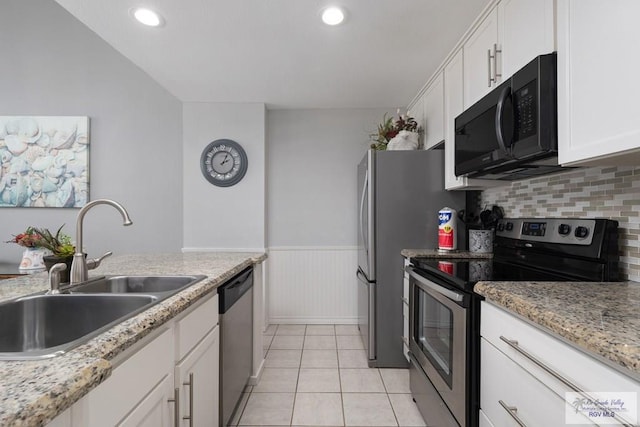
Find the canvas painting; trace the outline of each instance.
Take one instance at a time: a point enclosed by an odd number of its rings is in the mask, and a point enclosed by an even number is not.
[[[0,116],[0,207],[78,208],[84,206],[89,198],[89,118],[85,116]]]

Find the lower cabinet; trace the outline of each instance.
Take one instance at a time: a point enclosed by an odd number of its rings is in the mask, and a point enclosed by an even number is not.
[[[188,426],[208,426],[217,425],[219,417],[219,410],[218,406],[219,398],[219,370],[211,368],[219,365],[220,327],[215,327],[175,368],[175,386],[179,391],[180,408],[179,419],[188,421]]]
[[[592,419],[576,411],[572,405],[576,403],[572,393],[587,393],[580,396],[598,397],[592,393],[607,392],[630,393],[640,400],[640,383],[568,344],[542,329],[508,312],[485,301],[482,305],[481,324],[481,426],[558,426],[565,425],[566,410],[574,411],[580,425],[595,425]],[[635,407],[640,407],[638,400]]]
[[[218,426],[219,386],[219,351],[218,296],[213,294],[186,311],[134,345],[116,358],[111,376],[51,422],[48,426],[57,427],[146,426],[151,427]]]

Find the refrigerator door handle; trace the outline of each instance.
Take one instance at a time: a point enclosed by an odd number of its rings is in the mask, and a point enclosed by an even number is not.
[[[360,219],[360,231],[362,239],[367,260],[369,259],[369,248],[364,227],[364,223],[363,219],[365,199],[367,193],[366,193],[368,185],[368,171],[365,171],[364,181],[363,185],[361,198],[360,203],[360,213],[359,211]],[[369,268],[369,266],[366,267]]]

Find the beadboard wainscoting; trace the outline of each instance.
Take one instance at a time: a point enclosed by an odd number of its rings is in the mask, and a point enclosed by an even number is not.
[[[611,167],[578,168],[558,174],[515,182],[507,186],[483,191],[480,200],[480,207],[498,205],[504,208],[506,217],[574,217],[607,218],[619,221],[619,240],[621,280],[640,281],[640,168],[627,166]]]
[[[357,267],[357,247],[272,247],[268,249],[269,268],[267,274],[267,297],[268,323],[275,324],[357,324],[357,280],[355,275]]]

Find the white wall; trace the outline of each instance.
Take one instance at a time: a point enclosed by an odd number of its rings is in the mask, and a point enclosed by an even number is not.
[[[272,323],[355,323],[357,319],[357,300],[355,272],[357,267],[357,166],[370,144],[367,136],[375,131],[384,114],[396,109],[383,109],[281,110],[267,111],[267,238],[269,250],[269,262],[267,272],[267,318]]]
[[[85,248],[91,257],[111,249],[117,254],[139,252],[178,251],[182,243],[182,189],[181,150],[182,126],[181,103],[136,66],[112,48],[53,1],[23,0],[3,0],[0,15],[0,50],[3,59],[0,71],[0,115],[70,115],[90,117],[90,199],[112,198],[122,203],[128,210],[134,223],[131,227],[123,227],[120,215],[110,207],[100,206],[89,212],[85,219]],[[54,230],[64,223],[66,232],[75,238],[75,220],[79,209],[27,208],[0,208],[0,242],[22,231],[29,225],[47,227]],[[22,248],[16,245],[0,243],[0,261],[19,263]]]
[[[268,136],[267,170],[268,247],[297,246],[356,246],[357,211],[357,197],[356,168],[369,146],[368,135],[375,131],[384,114],[393,109],[339,109],[319,110],[268,110],[267,120]]]
[[[265,246],[265,108],[263,104],[186,103],[183,106],[183,160],[184,182],[183,186],[184,250],[264,250]],[[218,187],[211,184],[203,177],[199,165],[201,153],[210,142],[222,138],[236,141],[244,148],[248,157],[248,170],[242,181],[231,187]]]

